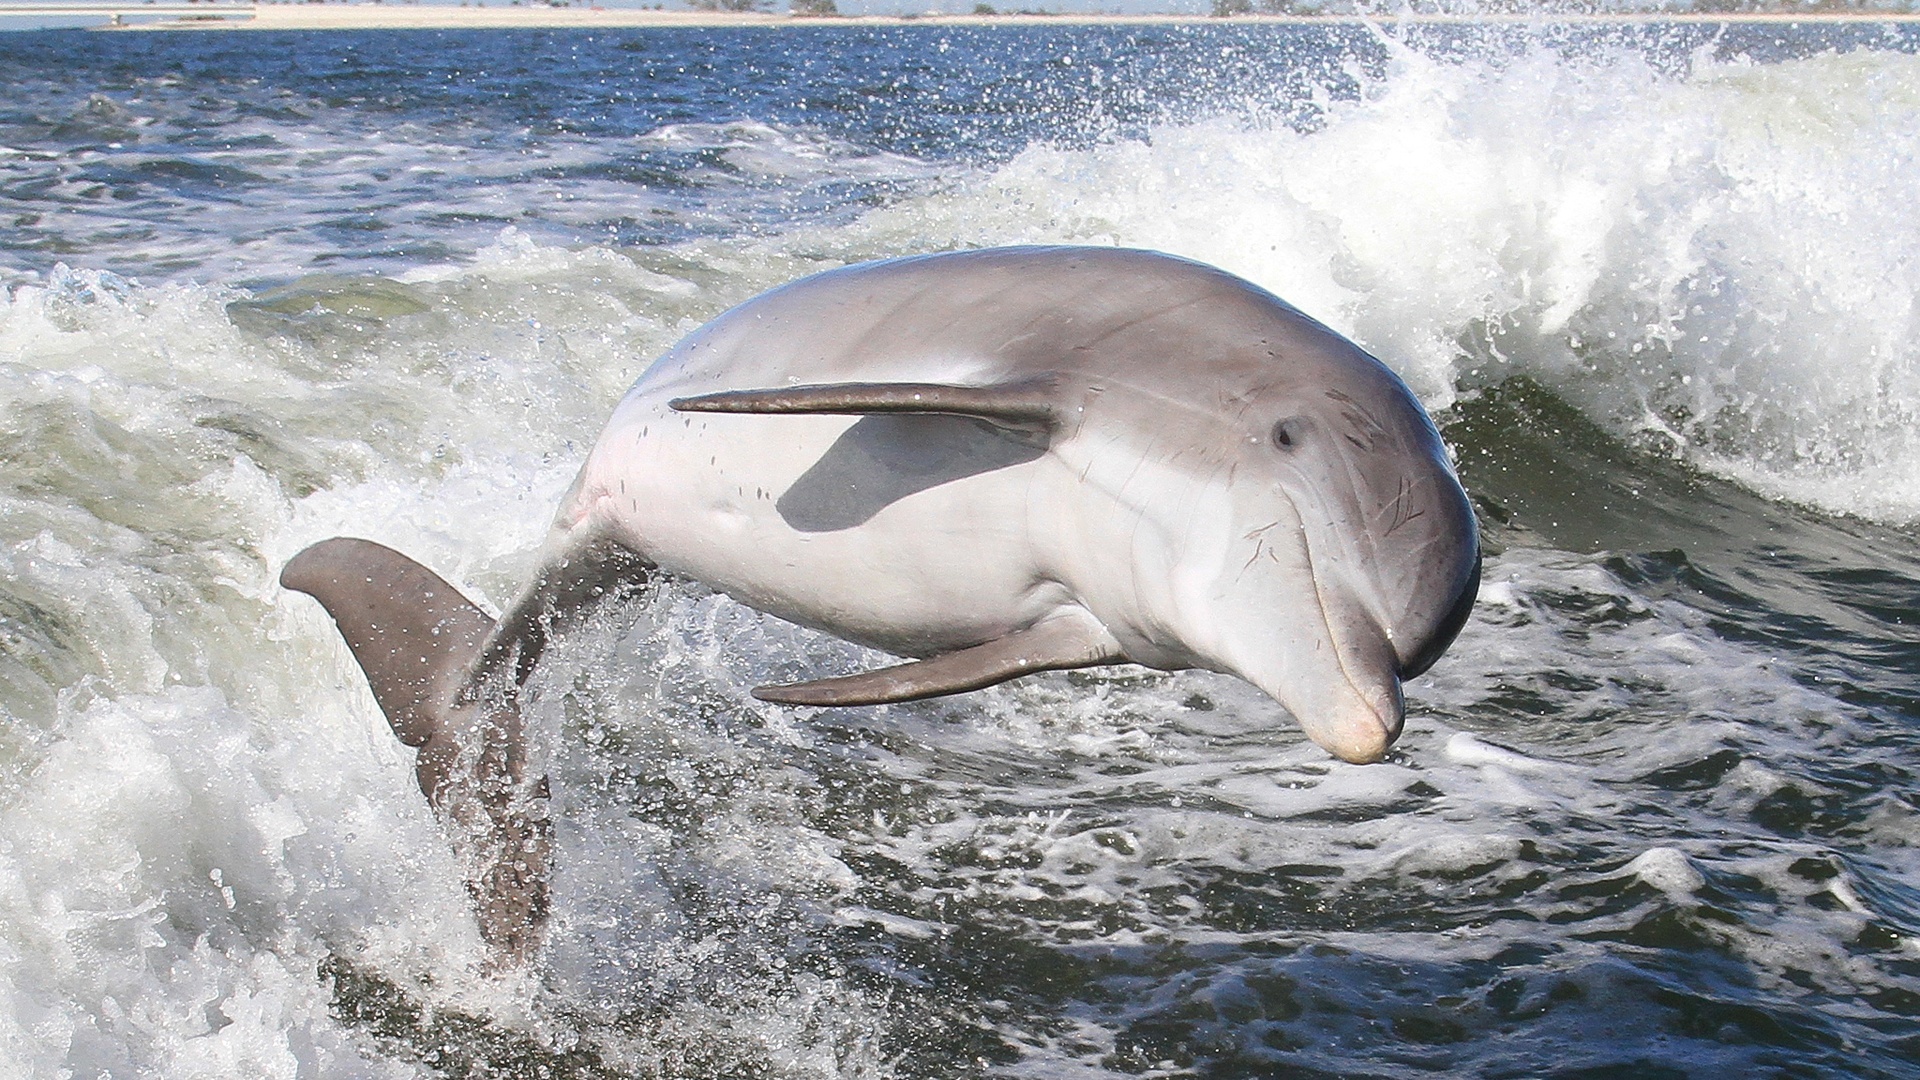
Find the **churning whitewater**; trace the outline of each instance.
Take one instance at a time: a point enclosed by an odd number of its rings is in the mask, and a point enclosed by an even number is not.
[[[1920,230],[1910,203],[1920,144],[1920,63],[1910,29],[1844,28],[1373,31],[1267,26],[213,35],[0,34],[0,476],[0,1072],[26,1076],[1089,1077],[1127,1075],[1920,1075],[1920,654],[1915,520],[1920,517]],[[609,411],[654,357],[728,306],[804,274],[877,257],[1034,242],[1146,247],[1218,265],[1282,297],[1388,362],[1436,416],[1479,516],[1487,559],[1478,609],[1442,663],[1407,685],[1406,733],[1382,765],[1333,762],[1265,695],[1230,677],[1126,667],[1042,675],[960,697],[828,713],[755,701],[750,688],[881,667],[892,659],[761,615],[682,579],[604,605],[541,661],[523,697],[554,806],[552,917],[537,964],[492,975],[453,851],[327,616],[274,579],[302,546],[345,533],[406,550],[497,613],[532,574],[545,528]]]

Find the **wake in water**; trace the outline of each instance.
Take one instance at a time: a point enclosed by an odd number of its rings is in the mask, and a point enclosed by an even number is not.
[[[215,66],[196,39],[76,46],[7,119],[6,190],[32,207],[0,227],[10,291],[0,318],[0,422],[7,464],[0,599],[0,1051],[16,1074],[447,1076],[472,1067],[562,1075],[1023,1076],[1795,1071],[1912,1076],[1920,949],[1913,558],[1915,227],[1907,205],[1920,130],[1910,43],[1881,37],[1846,51],[1599,44],[1495,50],[1253,36],[1205,32],[847,35],[831,63],[782,39],[539,38],[554,68],[685,87],[684,116],[582,104],[575,138],[484,68],[491,38],[443,39],[429,80],[376,35],[289,41],[340,93],[266,65],[195,133],[183,82],[98,61]],[[537,973],[490,981],[455,862],[325,617],[278,591],[272,575],[305,542],[347,531],[406,549],[498,608],[511,598],[594,431],[649,359],[726,306],[813,269],[906,252],[1058,240],[1154,247],[1216,263],[1273,290],[1386,358],[1441,415],[1493,550],[1479,609],[1443,665],[1410,686],[1409,730],[1389,765],[1334,766],[1244,686],[1206,675],[1054,675],[948,702],[818,717],[751,703],[751,685],[885,662],[685,585],[606,610],[529,684],[556,798],[553,942]],[[283,203],[257,247],[221,195],[257,181],[174,166],[116,174],[149,115],[170,132],[151,160],[199,163],[224,138]],[[362,141],[379,245],[318,231],[345,203],[300,185]],[[529,130],[435,175],[464,106]],[[825,86],[803,111],[771,89],[739,114],[723,72],[756,72],[768,87]],[[526,215],[540,183],[599,209]],[[71,136],[95,93],[133,118]],[[567,159],[550,177],[506,163],[535,142]],[[90,208],[89,183],[135,194],[136,215]],[[490,218],[453,223],[424,209],[491,203]],[[472,199],[464,177],[512,180]]]

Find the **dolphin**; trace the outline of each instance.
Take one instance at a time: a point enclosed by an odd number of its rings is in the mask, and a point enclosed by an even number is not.
[[[465,850],[484,937],[508,955],[524,954],[546,910],[544,779],[530,775],[516,695],[547,643],[594,599],[662,572],[698,580],[764,612],[905,658],[881,670],[753,689],[760,700],[809,706],[869,705],[966,692],[1039,671],[1131,662],[1165,670],[1199,668],[1239,676],[1272,696],[1320,746],[1349,763],[1381,760],[1403,728],[1402,683],[1432,666],[1466,622],[1481,576],[1477,522],[1435,425],[1405,384],[1369,353],[1260,287],[1198,262],[1138,249],[1011,247],[898,258],[817,273],[742,303],[695,331],[649,367],[618,405],[561,505],[536,578],[496,622],[425,567],[374,542],[337,537],[304,550],[284,567],[283,584],[316,597],[336,620],[399,739],[419,749],[418,780]]]

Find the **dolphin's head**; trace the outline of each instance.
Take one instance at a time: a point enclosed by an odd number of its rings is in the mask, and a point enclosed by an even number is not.
[[[1382,364],[1335,338],[1341,354],[1302,364],[1241,396],[1235,408],[1215,414],[1220,437],[1235,444],[1213,473],[1213,512],[1194,515],[1180,562],[1183,621],[1202,624],[1186,636],[1211,666],[1239,675],[1281,701],[1319,745],[1350,763],[1379,761],[1400,733],[1404,712],[1400,683],[1428,669],[1460,632],[1477,593],[1480,559],[1475,519],[1436,428],[1408,388]]]

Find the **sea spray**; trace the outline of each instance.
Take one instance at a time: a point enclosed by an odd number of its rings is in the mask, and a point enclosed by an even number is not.
[[[1366,345],[1404,375],[1432,408],[1517,375],[1537,379],[1615,433],[1782,496],[1896,522],[1920,515],[1920,445],[1913,442],[1920,387],[1912,349],[1920,278],[1907,254],[1920,239],[1905,198],[1920,145],[1920,60],[1904,54],[1856,50],[1764,65],[1700,51],[1678,76],[1621,47],[1574,59],[1544,47],[1517,57],[1439,59],[1401,48],[1354,101],[1332,101],[1308,130],[1219,117],[1085,150],[1039,145],[949,191],[872,214],[861,224],[888,248],[909,232],[938,246],[1067,241],[1152,247],[1214,263],[1261,283]]]

